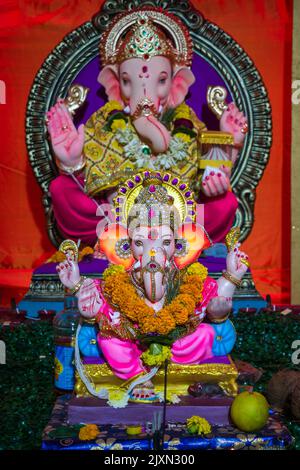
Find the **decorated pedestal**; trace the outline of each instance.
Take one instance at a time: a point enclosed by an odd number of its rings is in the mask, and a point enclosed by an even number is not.
[[[187,431],[185,423],[177,421],[168,423],[165,434],[163,446],[165,450],[270,450],[276,449],[281,450],[287,449],[291,446],[293,439],[278,414],[272,413],[269,418],[267,425],[258,433],[243,433],[230,424],[213,424],[209,435],[203,436],[191,436]],[[151,431],[151,421],[142,427],[142,432],[137,435],[129,436],[126,431],[127,427],[126,423],[106,425],[98,425],[98,435],[88,440],[80,440],[80,430],[88,421],[75,425],[70,425],[68,421],[68,405],[71,397],[66,395],[58,399],[54,407],[51,419],[44,431],[42,447],[43,450],[127,450],[131,451],[140,450],[155,450],[153,435]]]
[[[168,368],[168,393],[178,395],[188,395],[188,389],[190,385],[196,382],[218,384],[228,396],[235,396],[237,392],[237,385],[236,381],[238,374],[236,367],[229,356],[218,356],[201,364],[193,365],[170,364]],[[84,369],[86,374],[93,382],[97,391],[104,387],[110,391],[114,391],[120,389],[123,380],[117,378],[106,363],[99,364],[99,360],[92,358],[86,358],[84,361]],[[77,397],[87,397],[91,396],[77,371],[76,376],[76,381],[74,390]],[[153,379],[153,383],[157,392],[163,392],[164,388],[164,369],[160,368]]]

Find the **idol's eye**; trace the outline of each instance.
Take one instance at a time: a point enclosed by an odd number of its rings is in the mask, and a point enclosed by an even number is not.
[[[166,246],[170,246],[171,242],[171,240],[169,239],[167,239],[163,241],[163,245]]]
[[[143,242],[140,240],[135,240],[135,242],[134,242],[137,247],[139,247],[143,246]]]
[[[129,83],[129,79],[123,78],[122,81],[124,86],[127,86]]]
[[[168,77],[167,74],[162,74],[159,78],[159,84],[165,84],[167,80]]]

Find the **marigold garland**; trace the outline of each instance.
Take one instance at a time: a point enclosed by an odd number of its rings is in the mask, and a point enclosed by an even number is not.
[[[115,266],[111,266],[103,273],[104,282],[103,289],[103,293],[118,310],[122,314],[130,320],[138,325],[143,334],[154,333],[162,335],[166,335],[172,331],[178,325],[182,325],[186,324],[190,316],[193,316],[197,304],[202,301],[202,295],[203,283],[207,276],[207,271],[198,269],[199,274],[194,274],[195,270],[192,270],[193,275],[187,272],[180,287],[178,295],[167,305],[157,312],[145,303],[143,299],[138,295],[132,283],[129,275]]]

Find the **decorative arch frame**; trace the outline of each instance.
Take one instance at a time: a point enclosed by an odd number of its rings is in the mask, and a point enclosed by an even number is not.
[[[89,21],[80,26],[67,35],[49,54],[36,75],[28,99],[26,117],[26,141],[30,162],[37,180],[43,191],[43,199],[47,220],[47,226],[50,239],[56,247],[63,241],[54,217],[49,189],[50,182],[57,176],[58,172],[47,137],[47,131],[45,123],[45,114],[50,107],[54,105],[58,97],[66,97],[68,89],[79,72],[93,59],[99,54],[99,44],[100,36],[117,14],[142,6],[158,7],[177,15],[189,29],[194,45],[194,52],[202,57],[217,71],[224,81],[233,99],[241,111],[248,117],[249,129],[241,154],[234,168],[231,181],[233,191],[237,197],[239,203],[234,224],[241,228],[241,241],[245,240],[250,233],[254,222],[254,207],[257,187],[268,161],[272,142],[272,128],[271,107],[263,81],[253,62],[241,46],[227,33],[218,26],[207,20],[186,1],[176,0],[167,1],[163,0],[144,1],[132,0],[108,0],[103,5],[100,11]]]

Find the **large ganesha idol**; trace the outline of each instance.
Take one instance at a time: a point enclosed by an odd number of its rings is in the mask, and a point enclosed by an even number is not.
[[[191,70],[192,56],[192,41],[187,29],[178,17],[157,8],[146,7],[119,14],[101,37],[100,52],[102,67],[98,80],[104,87],[109,101],[91,116],[85,125],[81,124],[77,130],[64,100],[59,99],[47,114],[47,124],[53,150],[61,174],[51,182],[50,189],[56,221],[62,234],[70,239],[78,239],[87,244],[94,244],[96,240],[96,227],[99,220],[96,210],[99,203],[112,200],[119,185],[140,170],[169,171],[189,185],[195,192],[196,200],[205,203],[205,227],[214,242],[221,242],[232,225],[238,202],[230,189],[230,174],[248,130],[246,118],[234,103],[229,104],[220,118],[220,131],[208,132],[205,125],[185,102],[190,87],[196,80]]]
[[[102,280],[81,277],[77,262],[68,255],[66,260],[57,267],[61,282],[78,297],[79,310],[84,318],[95,321],[99,326],[97,339],[99,346],[112,373],[122,381],[116,389],[96,388],[85,372],[79,353],[76,348],[76,366],[83,382],[91,394],[101,398],[108,398],[108,403],[115,407],[125,407],[128,401],[154,401],[162,398],[153,385],[153,380],[165,361],[181,366],[190,365],[194,367],[206,361],[210,361],[209,367],[213,368],[213,358],[217,363],[217,356],[230,352],[234,344],[235,334],[231,332],[233,339],[221,352],[218,348],[220,326],[225,326],[226,331],[234,329],[228,317],[231,310],[234,290],[239,285],[248,265],[247,255],[240,251],[238,242],[233,239],[226,260],[227,268],[218,280],[210,279],[205,267],[196,261],[202,250],[210,246],[210,240],[203,226],[198,223],[196,216],[196,205],[191,190],[175,176],[169,173],[143,171],[126,181],[128,189],[124,194],[122,185],[114,200],[115,224],[108,224],[101,232],[99,242],[101,248],[111,263],[104,272]]]

